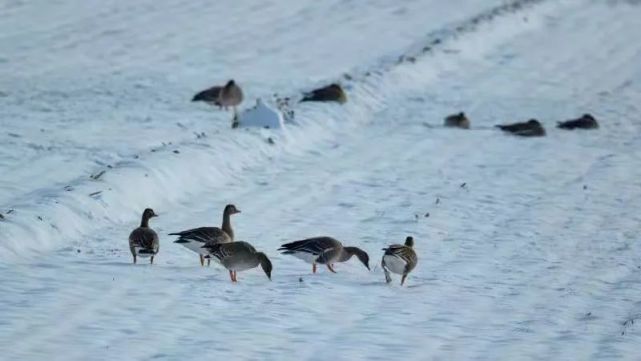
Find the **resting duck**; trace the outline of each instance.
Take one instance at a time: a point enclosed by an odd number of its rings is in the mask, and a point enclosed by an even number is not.
[[[208,252],[208,257],[216,257],[224,267],[229,270],[230,277],[232,282],[237,282],[237,272],[254,268],[260,265],[267,276],[271,280],[272,263],[265,254],[257,251],[251,244],[241,241],[229,243],[208,243],[202,247]]]
[[[199,254],[201,266],[204,266],[204,256],[208,254],[201,248],[207,243],[226,243],[233,242],[234,238],[234,233],[231,224],[231,215],[239,213],[241,212],[233,204],[229,204],[224,208],[223,215],[222,228],[214,227],[202,227],[175,233],[171,233],[168,235],[176,235],[180,237],[173,243],[181,244],[187,248]],[[210,259],[208,259],[208,266],[210,263]]]
[[[504,125],[495,125],[503,131],[511,133],[518,136],[528,137],[541,136],[545,136],[546,134],[545,130],[539,121],[535,119],[531,119],[526,122],[516,123]]]
[[[314,101],[325,102],[334,101],[342,104],[346,102],[347,98],[345,93],[339,84],[333,83],[331,85],[317,89],[305,94],[301,101],[301,102],[310,101]]]
[[[577,129],[595,129],[600,128],[595,118],[590,114],[585,114],[579,118],[562,122],[558,122],[557,127],[561,129],[566,129],[570,130]]]
[[[465,129],[469,129],[470,127],[470,122],[469,120],[464,113],[465,112],[460,112],[460,113],[447,116],[444,120],[444,125],[447,127],[456,127]]]
[[[382,258],[381,265],[385,273],[386,282],[391,283],[392,279],[389,272],[402,275],[401,284],[402,286],[406,278],[411,271],[416,267],[417,261],[417,256],[413,248],[414,244],[413,237],[408,236],[404,245],[395,244],[383,249],[385,252]]]
[[[208,104],[214,106],[218,106],[222,110],[222,105],[220,102],[220,94],[223,87],[221,86],[214,86],[204,90],[198,93],[192,98],[192,102],[203,101]]]
[[[290,254],[311,264],[313,273],[316,273],[317,267],[317,263],[326,264],[328,269],[335,274],[336,272],[332,265],[337,262],[344,262],[348,260],[354,255],[363,263],[368,270],[370,269],[368,264],[369,260],[368,254],[359,248],[355,247],[345,247],[337,240],[331,237],[316,237],[283,244],[278,250],[285,254]]]
[[[137,228],[132,231],[129,237],[129,245],[133,258],[133,263],[136,264],[137,260],[137,256],[146,257],[150,257],[150,263],[153,264],[154,256],[159,252],[159,239],[157,233],[149,227],[148,223],[150,218],[157,216],[151,208],[146,208],[143,213],[140,227]]]

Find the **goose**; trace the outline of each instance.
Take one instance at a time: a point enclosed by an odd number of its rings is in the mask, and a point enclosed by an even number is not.
[[[413,248],[414,244],[414,240],[412,236],[408,236],[405,241],[404,245],[395,244],[383,249],[385,252],[382,258],[381,265],[385,273],[386,282],[391,283],[392,279],[389,272],[402,275],[401,284],[402,286],[406,278],[411,271],[416,267],[417,261],[417,256]]]
[[[558,122],[557,127],[561,129],[573,130],[574,129],[595,129],[599,128],[598,122],[596,120],[591,114],[585,114],[579,118],[565,121],[561,122]]]
[[[367,253],[359,248],[355,247],[345,247],[337,240],[331,237],[322,236],[324,237],[315,237],[283,244],[278,250],[285,254],[289,254],[312,264],[312,271],[316,274],[317,267],[317,263],[325,264],[331,272],[336,273],[332,265],[337,262],[344,262],[348,260],[354,255],[363,263],[368,270],[370,269],[369,264],[369,257]]]
[[[335,83],[318,89],[317,89],[305,94],[301,101],[301,102],[310,101],[314,101],[325,102],[334,101],[342,104],[346,102],[347,98],[345,93],[341,86]]]
[[[204,101],[204,102],[213,106],[218,106],[222,110],[222,105],[220,102],[220,94],[223,87],[221,86],[213,86],[198,93],[192,98],[192,102],[200,101]]]
[[[222,226],[221,228],[215,227],[202,227],[169,234],[178,236],[178,239],[173,243],[178,243],[195,252],[199,253],[201,266],[204,266],[204,257],[207,253],[203,250],[202,246],[209,242],[218,243],[226,243],[233,242],[234,238],[234,233],[231,224],[231,215],[239,213],[241,212],[233,204],[229,204],[224,207]],[[208,266],[210,263],[210,259],[208,259]]]
[[[456,127],[465,129],[469,129],[470,127],[470,122],[469,120],[464,113],[465,112],[460,112],[460,113],[447,116],[444,120],[444,126],[449,127]]]
[[[545,136],[546,134],[545,130],[539,121],[535,119],[530,119],[529,121],[504,125],[495,125],[503,131],[511,133],[518,136],[528,137],[539,136]]]
[[[260,265],[270,281],[271,279],[272,263],[264,253],[258,251],[249,243],[242,241],[228,243],[220,243],[210,242],[203,246],[209,257],[216,257],[224,267],[229,270],[230,278],[232,282],[237,282],[237,272],[254,268]]]
[[[146,208],[143,213],[140,227],[133,230],[129,236],[129,245],[133,258],[133,263],[136,264],[137,260],[137,256],[146,257],[150,257],[150,263],[153,264],[154,256],[159,252],[159,239],[157,233],[149,227],[148,223],[150,218],[157,216],[151,208]]]

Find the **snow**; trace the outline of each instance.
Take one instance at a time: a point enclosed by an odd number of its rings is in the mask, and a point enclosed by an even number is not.
[[[1,358],[27,360],[179,360],[197,358],[308,360],[638,360],[641,310],[641,246],[639,242],[641,187],[639,120],[641,7],[635,1],[538,0],[488,18],[505,1],[297,1],[267,2],[149,1],[77,2],[64,0],[53,3],[6,2],[0,5],[0,171],[0,338]],[[233,77],[244,88],[246,108],[275,94],[293,96],[316,85],[340,81],[349,95],[347,104],[295,104],[296,122],[282,129],[229,128],[230,113],[188,101],[195,92]],[[174,243],[168,233],[200,226],[220,226],[222,207],[233,202],[243,211],[232,220],[237,239],[249,242],[268,255],[275,266],[270,283],[259,268],[239,273],[236,285],[219,265],[201,268],[196,254]],[[371,273],[354,259],[336,266],[337,275],[321,267],[315,276],[307,263],[275,251],[282,242],[327,234],[370,252]],[[155,265],[132,265],[126,238],[147,206],[160,214],[150,222],[162,239]],[[380,265],[381,248],[402,241],[413,234],[419,262],[404,286],[386,283]],[[547,137],[523,140],[492,129],[493,124],[527,120],[535,116],[547,127]],[[600,122],[599,130],[569,132],[554,128],[555,123],[588,112]],[[443,116],[464,110],[471,121],[471,130],[441,128]],[[417,60],[397,62],[402,53]]]
[[[261,98],[258,98],[254,106],[242,112],[239,116],[238,127],[255,127],[271,129],[280,129],[284,127],[284,118],[280,111],[269,105],[264,103]]]

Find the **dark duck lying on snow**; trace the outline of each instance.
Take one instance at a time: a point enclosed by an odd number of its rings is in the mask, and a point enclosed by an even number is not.
[[[447,116],[444,120],[444,126],[449,127],[456,127],[465,129],[469,129],[470,127],[470,122],[469,120],[464,113],[465,112],[460,112],[460,113]]]
[[[535,119],[530,119],[529,121],[504,125],[496,125],[500,130],[519,136],[526,137],[530,137],[545,136],[546,134],[545,130],[539,121]]]
[[[346,102],[347,98],[345,93],[341,86],[335,83],[312,91],[305,94],[301,100],[301,102],[311,101],[324,102],[337,102],[342,104]]]
[[[595,129],[599,128],[598,122],[596,120],[591,114],[585,114],[579,118],[565,121],[561,122],[558,122],[557,127],[561,129],[573,130],[576,129]]]

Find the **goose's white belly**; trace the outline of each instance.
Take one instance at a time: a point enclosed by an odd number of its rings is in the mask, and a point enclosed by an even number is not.
[[[405,270],[406,264],[406,262],[400,258],[395,256],[390,255],[386,255],[382,257],[385,264],[385,268],[386,268],[391,272],[398,274],[403,274]]]
[[[204,248],[201,247],[203,247],[205,243],[203,242],[194,241],[190,241],[186,243],[180,243],[180,244],[189,249],[199,254],[204,255],[208,254]]]
[[[293,256],[302,260],[310,264],[314,264],[318,256],[310,253],[304,252],[296,252],[292,254]]]

